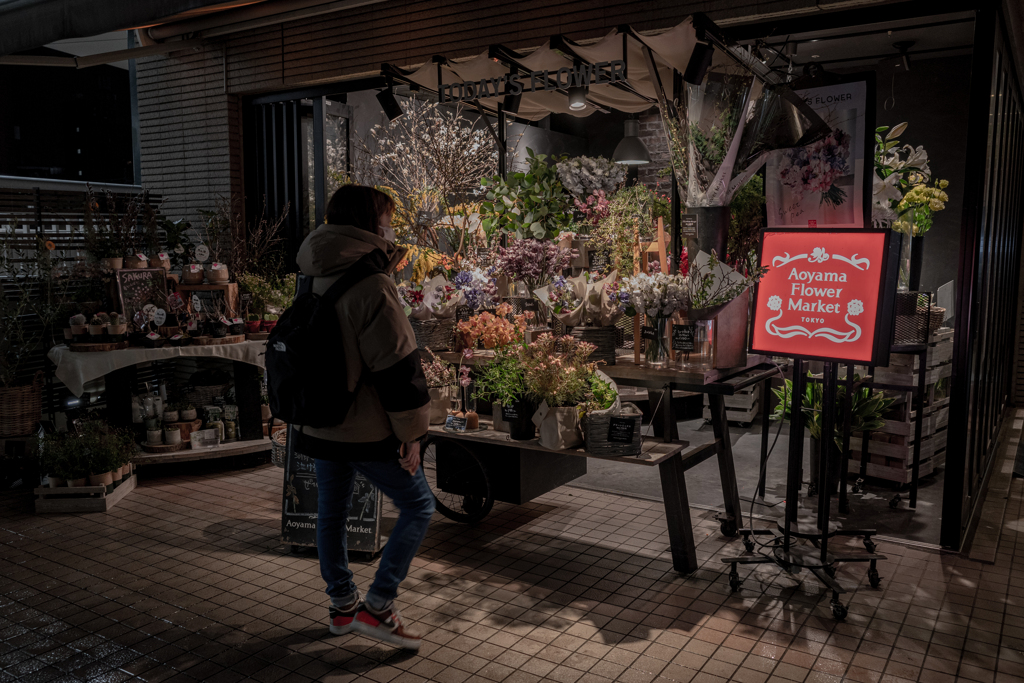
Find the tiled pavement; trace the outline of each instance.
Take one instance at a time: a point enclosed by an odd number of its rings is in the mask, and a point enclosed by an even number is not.
[[[419,655],[400,652],[355,635],[336,637],[327,634],[325,598],[315,559],[290,555],[278,540],[281,469],[265,467],[146,481],[109,514],[34,516],[26,494],[0,494],[0,681],[350,681],[582,681],[742,681],[1024,681],[1024,570],[1013,562],[1024,554],[1022,482],[1014,480],[996,564],[984,565],[956,556],[882,543],[882,589],[868,587],[863,564],[843,567],[838,577],[851,588],[849,620],[836,624],[828,611],[829,596],[806,573],[793,578],[765,565],[733,595],[716,554],[739,552],[739,542],[723,539],[709,513],[695,514],[702,568],[689,578],[671,571],[663,511],[656,503],[565,487],[523,506],[498,505],[490,517],[473,529],[437,517],[399,598],[406,618],[430,630]],[[376,565],[356,565],[360,583],[365,589]]]

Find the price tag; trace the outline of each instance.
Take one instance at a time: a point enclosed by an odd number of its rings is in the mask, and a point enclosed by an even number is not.
[[[148,261],[148,259],[145,255],[141,253],[138,253],[134,256],[138,259],[142,261]]]
[[[641,329],[641,338],[648,340],[657,340],[658,338],[657,328],[649,326],[643,326]]]
[[[157,256],[158,260],[169,260],[169,256],[170,255],[165,252],[159,252]]]
[[[673,327],[672,336],[672,344],[671,348],[676,351],[691,352],[695,351],[696,325],[677,325]]]
[[[167,314],[165,310],[161,308],[157,308],[153,314],[153,320],[157,326],[163,326],[167,318]]]
[[[151,340],[156,340],[160,338],[159,334],[155,333],[156,332],[152,332],[148,334],[147,333],[146,337]]]
[[[147,321],[153,321],[157,310],[157,307],[153,304],[147,304],[143,307],[142,311],[144,314]]]
[[[512,405],[508,405],[502,404],[502,416],[503,420],[508,421],[516,420],[520,418],[519,412],[516,410],[516,406]]]
[[[466,432],[467,422],[467,418],[460,418],[453,415],[448,415],[446,419],[445,429],[449,431],[462,432]]]
[[[197,313],[202,311],[202,302],[197,294],[193,294],[191,300],[194,311]]]
[[[236,318],[231,319],[231,324],[242,324],[244,319],[240,318],[236,317]]]
[[[240,295],[240,299],[241,303],[250,303],[252,300],[252,294],[250,293],[244,293]]]
[[[182,335],[180,334],[176,334],[169,338],[173,341],[176,340],[180,340],[182,337]]]
[[[194,320],[190,320],[187,325],[187,330],[191,332],[196,331],[198,328],[197,322]]]
[[[202,269],[203,268],[199,265],[195,264],[191,264],[187,267],[191,273],[196,273],[201,271]]]
[[[608,441],[614,443],[632,443],[634,435],[636,421],[631,418],[612,417],[609,422]]]
[[[202,263],[208,259],[210,255],[210,250],[206,245],[202,244],[198,244],[195,248],[194,252],[196,260]]]
[[[680,235],[684,237],[698,238],[698,216],[695,214],[685,214],[680,217],[681,220],[680,225]]]
[[[222,316],[219,320],[219,322],[225,325],[229,325],[231,324],[229,320],[226,317]]]
[[[214,262],[211,266],[212,270],[220,270],[224,268],[224,264],[218,262]]]

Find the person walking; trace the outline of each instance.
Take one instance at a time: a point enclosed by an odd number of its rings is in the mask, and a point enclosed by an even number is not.
[[[434,499],[421,468],[419,439],[426,434],[429,423],[429,397],[415,337],[392,279],[381,270],[352,285],[335,303],[341,330],[340,346],[344,353],[350,390],[355,396],[348,413],[334,426],[318,428],[295,426],[296,450],[314,459],[318,486],[317,542],[321,572],[330,601],[330,633],[339,635],[355,631],[402,648],[417,650],[422,638],[404,624],[394,605],[398,590],[423,539],[434,510]],[[334,194],[327,207],[326,222],[305,237],[296,260],[303,274],[312,277],[312,292],[321,295],[357,263],[370,259],[383,269],[397,248],[390,224],[395,205],[391,197],[369,186],[345,185]],[[375,578],[363,600],[348,566],[346,528],[356,472],[361,473],[399,507],[399,518],[383,550]]]

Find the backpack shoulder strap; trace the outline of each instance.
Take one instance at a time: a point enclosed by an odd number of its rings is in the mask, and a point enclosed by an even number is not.
[[[345,274],[329,287],[320,298],[329,303],[335,302],[349,289],[368,277],[372,275],[385,272],[381,269],[382,253],[377,249],[360,258]]]

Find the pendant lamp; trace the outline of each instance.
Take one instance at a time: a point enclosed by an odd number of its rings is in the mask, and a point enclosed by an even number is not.
[[[626,119],[624,123],[625,136],[618,144],[614,151],[612,159],[616,163],[628,165],[640,165],[650,163],[651,159],[649,151],[639,136],[640,130],[638,119]]]

